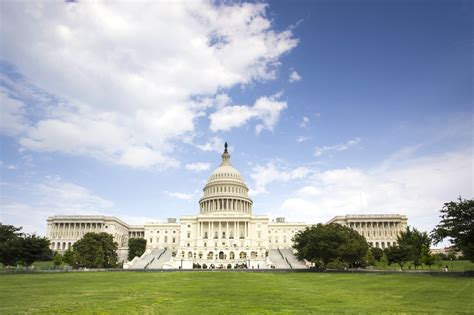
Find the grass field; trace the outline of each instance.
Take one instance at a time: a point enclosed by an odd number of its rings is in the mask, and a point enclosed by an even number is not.
[[[21,313],[109,313],[131,314],[153,313],[174,314],[282,313],[315,313],[340,312],[363,313],[472,313],[474,309],[474,279],[465,277],[418,275],[346,274],[324,273],[261,273],[229,272],[90,272],[88,273],[66,273],[6,274],[0,275],[0,314]]]

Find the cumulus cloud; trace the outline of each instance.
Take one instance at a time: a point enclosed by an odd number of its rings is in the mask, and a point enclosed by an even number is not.
[[[56,215],[103,215],[113,210],[114,206],[113,202],[97,195],[85,187],[73,183],[67,182],[58,177],[48,177],[43,182],[29,185],[22,186],[22,196],[27,200],[26,196],[31,197],[32,200],[28,202],[17,202],[14,200],[1,200],[2,207],[1,216],[1,220],[3,223],[23,226],[23,231],[30,233],[34,232],[44,234],[46,225],[45,219],[49,216]]]
[[[2,5],[0,35],[4,44],[0,57],[15,66],[29,81],[54,97],[42,111],[42,116],[29,127],[22,120],[22,104],[7,105],[7,113],[14,123],[7,129],[19,137],[22,147],[37,151],[54,151],[91,156],[105,161],[137,168],[174,167],[180,164],[172,158],[174,142],[190,137],[195,131],[195,119],[204,113],[194,100],[196,96],[208,96],[215,100],[213,105],[218,111],[230,102],[221,90],[258,81],[275,79],[280,57],[298,45],[291,30],[275,31],[266,13],[267,5],[246,3],[217,3],[205,1],[163,3],[154,1],[128,2],[7,2]],[[273,107],[268,109],[264,105],[283,106],[276,102],[263,97],[259,116],[262,122],[260,129],[271,129],[278,118]]]
[[[198,162],[196,163],[189,163],[185,165],[185,167],[187,170],[196,171],[202,171],[207,170],[210,168],[210,164],[208,163]]]
[[[352,139],[344,143],[334,145],[330,146],[316,147],[315,150],[314,154],[317,158],[329,152],[334,151],[338,152],[339,151],[345,151],[355,146],[360,143],[361,139],[357,137],[357,138]]]
[[[207,143],[201,144],[196,145],[198,148],[204,151],[214,151],[220,153],[222,153],[224,148],[224,143],[225,143],[223,139],[219,137],[211,137]]]
[[[300,81],[302,79],[300,75],[295,71],[292,71],[289,76],[289,82],[292,83]]]
[[[309,176],[312,172],[312,170],[306,167],[299,167],[292,169],[290,169],[280,166],[273,162],[270,162],[265,165],[258,165],[253,168],[250,176],[254,182],[254,188],[250,192],[253,196],[263,193],[267,193],[266,187],[270,184],[276,182],[287,182],[291,180],[298,180],[303,179]]]
[[[264,96],[257,99],[253,106],[241,105],[227,106],[211,114],[209,118],[211,119],[210,129],[215,132],[220,130],[225,131],[244,125],[252,119],[258,120],[259,122],[254,129],[258,135],[264,129],[272,131],[278,120],[282,111],[287,107],[287,103],[284,101],[279,101],[280,94],[268,97]]]
[[[460,195],[466,198],[472,198],[474,193],[472,183],[472,150],[468,150],[429,156],[412,157],[398,152],[388,159],[390,163],[383,162],[373,168],[367,170],[350,168],[331,169],[315,173],[305,185],[294,192],[293,196],[282,202],[279,211],[287,214],[290,218],[299,220],[303,219],[309,222],[324,222],[336,215],[364,213],[393,213],[406,214],[409,220],[409,224],[425,230],[431,230],[438,222],[439,210],[444,202],[456,199]]]

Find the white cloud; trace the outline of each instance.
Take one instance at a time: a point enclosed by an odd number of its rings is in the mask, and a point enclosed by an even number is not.
[[[328,170],[316,173],[305,186],[295,191],[293,196],[282,202],[279,211],[286,214],[290,219],[303,220],[310,222],[324,222],[336,215],[360,213],[395,213],[406,214],[409,220],[409,224],[425,230],[431,230],[439,221],[439,210],[445,202],[454,200],[460,195],[466,198],[470,198],[474,195],[472,179],[472,150],[420,157],[414,157],[396,153],[397,158],[389,157],[390,163],[381,162],[384,167],[377,166],[368,170],[348,168]]]
[[[46,217],[54,215],[102,215],[113,209],[114,203],[95,194],[85,187],[72,183],[66,182],[58,177],[49,177],[43,182],[38,184],[26,185],[22,186],[22,196],[31,195],[34,200],[27,202],[17,202],[9,200],[1,200],[2,207],[1,216],[1,221],[5,224],[11,224],[19,226],[23,226],[23,231],[30,233],[34,232],[44,234],[46,226]]]
[[[198,162],[196,163],[189,163],[185,165],[185,167],[187,170],[196,171],[204,171],[209,169],[210,168],[210,164],[208,163]]]
[[[360,143],[361,139],[357,137],[346,142],[341,144],[338,144],[330,146],[316,147],[315,150],[314,154],[317,158],[328,152],[335,151],[345,151],[352,147],[353,147]]]
[[[255,128],[257,134],[258,134],[265,129],[272,131],[280,116],[282,110],[283,110],[287,107],[287,103],[283,101],[278,101],[280,94],[268,97],[264,96],[257,99],[253,106],[241,105],[227,106],[211,114],[209,118],[211,119],[210,129],[215,132],[220,130],[227,131],[231,129],[245,124],[252,119],[255,119],[260,121]]]
[[[173,192],[165,191],[166,194],[171,197],[183,200],[187,200],[188,201],[194,198],[195,194],[196,193],[190,194],[177,192]]]
[[[91,156],[109,162],[121,164],[136,168],[171,167],[180,164],[171,157],[174,142],[189,138],[195,131],[195,119],[204,113],[193,99],[198,96],[215,98],[214,106],[219,110],[230,102],[221,91],[256,81],[275,79],[279,58],[297,45],[291,30],[276,32],[266,14],[267,5],[246,3],[218,3],[203,1],[165,3],[156,1],[128,2],[87,2],[60,2],[5,2],[0,12],[3,26],[0,31],[3,44],[0,57],[12,64],[35,85],[54,96],[42,112],[43,116],[31,128],[21,121],[21,105],[8,106],[8,115],[15,117],[8,130],[21,134],[20,145],[31,150],[54,151]],[[271,108],[259,114],[264,129],[271,129],[278,117]],[[279,103],[267,101],[274,105]]]
[[[310,121],[308,117],[304,116],[303,115],[302,120],[299,126],[302,128],[306,128],[309,125]]]
[[[204,151],[214,151],[220,153],[222,153],[224,149],[224,141],[222,138],[218,137],[211,137],[207,143],[200,145],[196,145],[198,148]]]
[[[297,137],[296,141],[299,143],[301,143],[309,140],[310,138],[311,137],[304,136],[300,136],[298,137]]]
[[[251,189],[250,193],[255,196],[256,195],[267,192],[266,186],[274,182],[287,182],[293,180],[300,180],[305,178],[309,176],[312,172],[309,168],[305,167],[298,167],[293,169],[289,169],[281,167],[277,165],[273,162],[270,162],[263,166],[258,165],[253,168],[250,176],[254,182],[255,188]]]
[[[292,71],[289,76],[289,82],[292,83],[300,81],[302,79],[300,75],[295,71]]]
[[[25,107],[23,103],[17,100],[8,97],[5,93],[0,91],[0,132],[9,135],[16,135],[24,132],[27,127],[28,122],[26,120],[24,116],[25,114]]]

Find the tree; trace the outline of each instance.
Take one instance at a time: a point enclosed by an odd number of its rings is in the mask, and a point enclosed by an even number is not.
[[[46,238],[37,236],[33,234],[31,235],[27,235],[19,240],[19,260],[27,266],[29,266],[34,262],[40,260],[52,260],[52,252],[50,248],[50,241]]]
[[[60,253],[56,252],[55,252],[53,256],[53,262],[55,267],[59,267],[62,263],[63,261],[63,257]]]
[[[19,232],[22,228],[9,225],[0,225],[0,262],[3,264],[12,266],[21,263],[27,266],[31,265],[35,260],[50,260],[52,257],[52,252],[49,248],[50,243],[46,238],[37,236],[33,234],[31,235],[26,235]]]
[[[412,261],[415,269],[423,264],[423,259],[424,251],[427,248],[429,252],[429,249],[431,242],[430,238],[426,232],[421,232],[414,228],[407,227],[406,231],[400,233],[400,234],[397,238],[398,247],[401,248],[403,252],[408,252],[408,257],[407,261]]]
[[[117,244],[113,240],[113,236],[107,233],[104,232],[100,233],[87,233],[78,241],[73,246],[73,251],[75,254],[74,258],[76,267],[101,268],[109,268],[117,266],[118,259],[116,251],[117,251]]]
[[[411,249],[406,247],[400,247],[397,245],[390,247],[385,250],[385,253],[389,264],[397,263],[400,267],[402,270],[404,265],[404,264],[410,260],[411,256]]]
[[[340,261],[350,266],[361,266],[365,264],[367,257],[368,245],[365,238],[350,228],[342,226],[338,224],[329,224],[327,225],[319,224],[308,227],[304,230],[297,233],[293,239],[294,243],[293,247],[297,250],[297,257],[301,260],[305,259],[325,268],[331,262],[335,262]]]
[[[474,199],[468,200],[459,197],[457,202],[453,201],[444,204],[443,208],[440,210],[441,214],[440,216],[441,221],[432,232],[431,235],[435,245],[437,244],[446,238],[450,238],[450,241],[456,250],[461,250],[465,258],[474,262]]]
[[[435,256],[431,254],[429,247],[424,247],[422,251],[423,263],[429,267],[431,270],[431,266],[435,264],[436,262]]]
[[[70,247],[69,249],[65,251],[63,257],[63,261],[67,264],[72,267],[77,267],[77,263],[76,254]]]
[[[367,253],[367,261],[370,266],[375,266],[376,264],[376,259],[375,259],[371,249],[369,249]]]
[[[380,261],[383,255],[383,250],[380,248],[375,247],[371,247],[370,250],[371,251],[373,256],[376,261]]]
[[[19,244],[22,233],[18,232],[23,228],[10,225],[6,225],[0,224],[0,263],[1,263],[7,266],[12,266],[16,265],[19,259]]]
[[[145,239],[137,238],[130,238],[128,242],[129,251],[128,254],[128,260],[131,261],[134,257],[138,256],[139,258],[145,251],[146,247],[146,243],[147,243]]]

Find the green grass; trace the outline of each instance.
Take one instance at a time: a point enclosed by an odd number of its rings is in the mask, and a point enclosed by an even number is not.
[[[300,313],[300,314],[338,312],[361,313],[472,313],[474,309],[474,279],[466,277],[394,274],[290,273],[188,272],[89,272],[87,273],[62,273],[6,274],[0,275],[0,314],[21,313],[90,313],[136,314],[151,313],[199,314]]]
[[[441,271],[444,266],[448,266],[449,271],[463,271],[474,270],[474,263],[468,260],[457,260],[451,261],[447,260],[443,260],[439,265],[435,265],[431,266],[431,271]],[[396,264],[388,265],[384,264],[380,262],[377,262],[373,269],[384,270],[399,270],[400,266]],[[415,270],[411,263],[406,263],[403,268],[405,270],[409,270],[409,267],[411,267],[411,270]],[[429,266],[424,265],[418,268],[418,270],[430,270]]]

